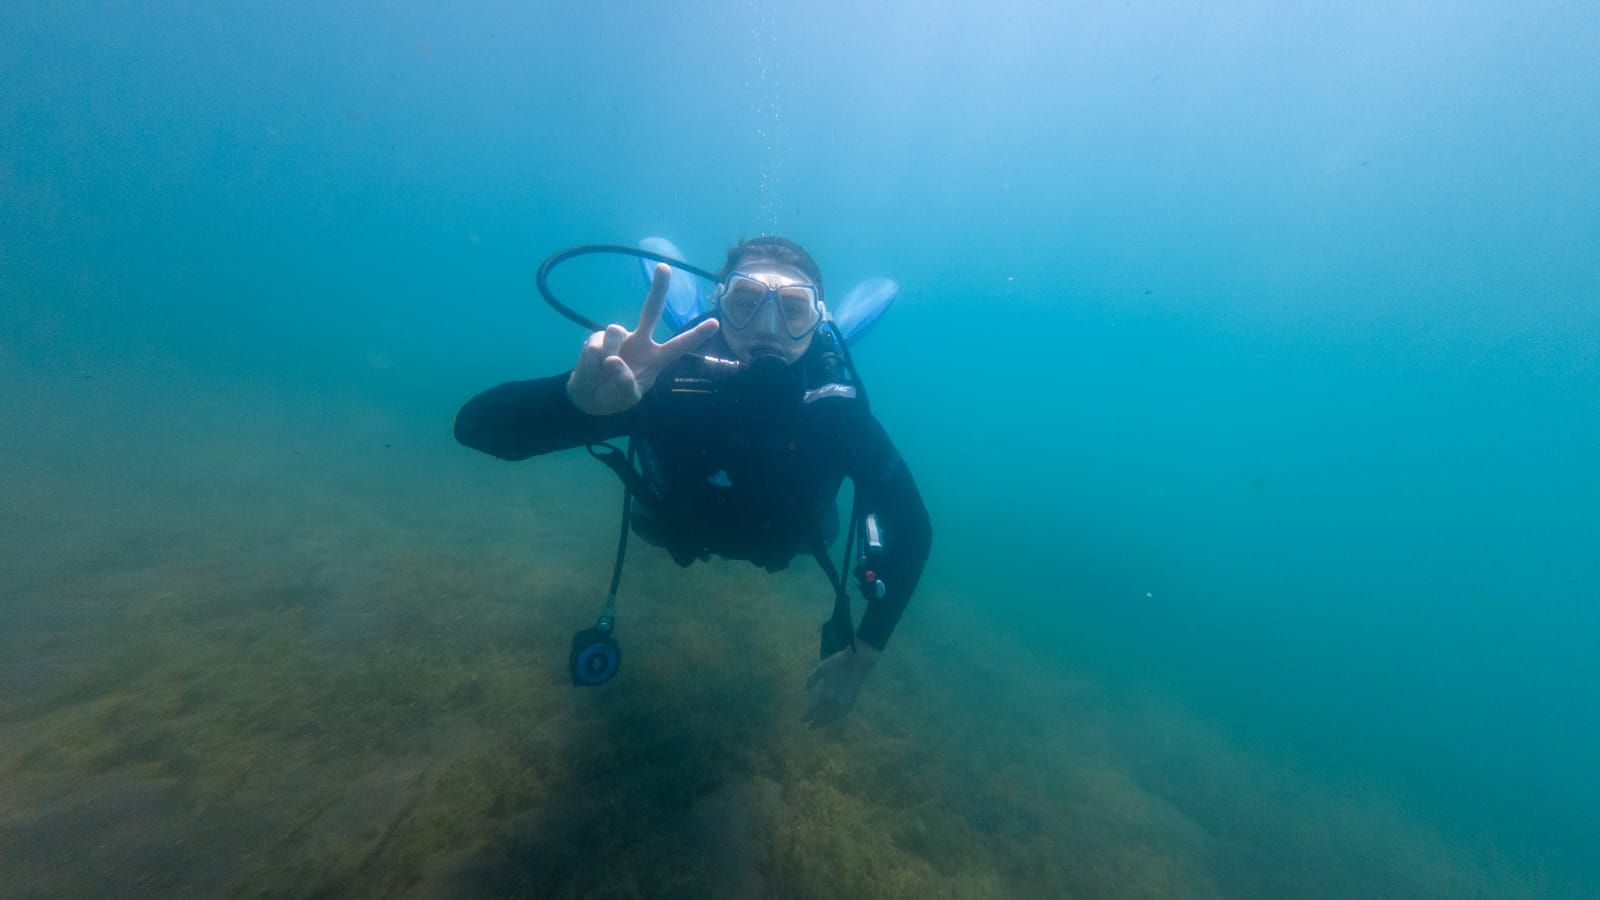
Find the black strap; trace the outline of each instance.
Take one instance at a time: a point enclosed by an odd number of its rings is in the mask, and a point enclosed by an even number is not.
[[[654,490],[647,484],[634,465],[637,453],[631,438],[626,453],[607,443],[589,444],[586,449],[589,454],[609,467],[621,480],[625,489],[625,494],[630,493],[644,498],[646,502],[654,506],[659,506],[659,498]]]
[[[826,544],[819,530],[813,539],[813,555],[827,576],[835,591],[835,601],[833,613],[827,624],[842,641],[843,645],[854,646],[855,632],[847,585],[842,572],[848,572],[850,556],[853,551],[859,518],[859,494],[853,499],[841,567],[836,567],[827,554]]]
[[[637,455],[631,438],[626,453],[608,444],[588,445],[588,452],[612,469],[624,483],[621,524],[615,561],[606,602],[602,615],[602,620],[607,628],[615,614],[615,604],[625,560],[625,556],[631,521],[632,496],[642,490],[651,494],[632,463]]]

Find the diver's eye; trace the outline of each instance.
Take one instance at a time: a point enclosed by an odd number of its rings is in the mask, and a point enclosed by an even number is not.
[[[808,289],[801,287],[786,287],[778,291],[779,300],[784,316],[789,322],[808,322],[816,313],[815,295]]]
[[[727,312],[739,317],[752,315],[766,296],[766,287],[749,279],[735,278],[729,284],[722,302]]]

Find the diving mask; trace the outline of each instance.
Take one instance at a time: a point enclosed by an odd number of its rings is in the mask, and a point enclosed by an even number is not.
[[[823,319],[824,312],[820,294],[815,285],[807,283],[782,284],[775,286],[751,274],[735,271],[717,288],[716,300],[726,326],[742,332],[756,325],[759,331],[785,334],[793,341],[803,340],[816,330]]]

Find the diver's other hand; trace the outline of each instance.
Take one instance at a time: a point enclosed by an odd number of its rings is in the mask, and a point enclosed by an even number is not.
[[[653,385],[660,371],[707,340],[719,327],[716,319],[710,319],[664,343],[657,344],[651,336],[664,308],[670,270],[666,264],[658,264],[654,270],[651,288],[645,300],[638,326],[631,332],[616,323],[594,333],[587,339],[567,383],[567,393],[574,406],[589,415],[610,415],[632,408]]]
[[[852,707],[868,673],[877,662],[883,652],[859,641],[821,660],[806,679],[805,688],[811,695],[811,704],[806,716],[807,722],[813,727],[829,724],[842,718]]]

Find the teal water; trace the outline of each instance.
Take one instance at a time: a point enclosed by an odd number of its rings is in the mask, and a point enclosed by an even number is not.
[[[118,894],[103,847],[130,846],[145,893],[448,892],[421,861],[466,852],[527,796],[581,809],[561,784],[604,784],[604,763],[573,763],[531,786],[507,776],[482,814],[417,832],[403,879],[388,836],[357,866],[272,840],[363,815],[306,800],[375,749],[348,708],[289,727],[286,713],[394,676],[357,636],[379,634],[415,655],[405,667],[478,683],[472,660],[494,646],[503,671],[544,679],[522,708],[489,687],[424,701],[426,742],[509,741],[484,709],[578,721],[623,748],[654,729],[652,698],[703,677],[666,654],[689,611],[648,599],[629,648],[659,647],[614,708],[559,692],[567,632],[584,624],[608,563],[616,489],[576,457],[497,466],[449,443],[454,409],[477,389],[568,367],[582,335],[533,298],[537,261],[568,244],[667,235],[703,266],[738,238],[778,232],[806,245],[835,290],[877,274],[900,281],[898,304],[857,351],[876,409],[915,471],[935,521],[935,557],[849,737],[797,736],[777,699],[755,732],[690,729],[690,749],[759,780],[722,793],[708,774],[694,802],[633,786],[642,809],[785,808],[757,867],[770,896],[898,896],[925,876],[972,896],[1126,893],[1197,895],[1591,895],[1600,889],[1600,777],[1600,181],[1600,10],[1576,3],[1076,8],[1025,2],[922,8],[752,0],[649,11],[621,2],[570,8],[16,2],[0,9],[0,470],[5,488],[0,745],[0,864],[31,891]],[[825,599],[730,567],[686,574],[645,560],[652,592],[741,599],[735,616],[802,674]],[[945,825],[894,837],[866,889],[816,887],[845,850],[782,858],[812,799],[836,790],[863,805],[849,829],[928,805]],[[264,708],[204,732],[218,749],[250,744],[268,719],[280,754],[255,783],[171,734],[129,746],[128,733],[246,703]],[[704,647],[709,683],[672,720],[706,724],[728,690],[754,710],[794,679]],[[224,838],[142,846],[136,822],[200,822],[188,810],[251,806],[260,784],[299,786],[300,806],[213,823]],[[1117,773],[1164,826],[1093,841],[1115,806],[1062,789],[1086,771]],[[537,832],[545,862],[490,892],[580,896],[599,882]],[[1110,859],[1131,846],[1161,861],[1167,881],[1055,871],[1049,859]],[[432,750],[360,777],[445,791]],[[620,871],[670,866],[684,849],[641,828]],[[950,792],[1003,769],[1007,752],[1038,768],[1027,788]],[[517,772],[580,756],[555,736],[516,745]],[[100,832],[41,817],[118,796]],[[326,691],[298,683],[271,662],[310,647]],[[247,848],[293,849],[298,880],[274,882]],[[695,893],[672,880],[606,883],[614,896]],[[625,317],[636,297],[595,288],[593,314]],[[428,803],[371,812],[406,834]],[[852,762],[802,773],[783,747]],[[525,610],[528,585],[582,597]],[[636,773],[684,755],[677,745],[634,759]],[[883,771],[945,773],[873,789]],[[971,851],[970,870],[912,862],[956,855]],[[239,647],[273,648],[242,673]],[[973,742],[951,750],[935,722]]]

